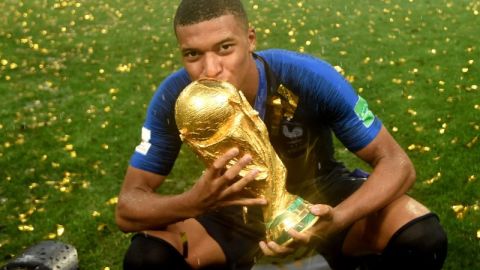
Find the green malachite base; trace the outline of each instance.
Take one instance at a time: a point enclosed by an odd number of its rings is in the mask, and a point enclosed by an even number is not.
[[[266,223],[267,235],[269,241],[273,241],[280,245],[286,245],[292,241],[292,237],[288,234],[288,230],[291,228],[299,232],[302,232],[307,229],[314,225],[318,218],[318,217],[312,214],[309,209],[310,204],[304,201],[301,197],[297,197],[289,206],[286,210],[276,217],[271,221]]]

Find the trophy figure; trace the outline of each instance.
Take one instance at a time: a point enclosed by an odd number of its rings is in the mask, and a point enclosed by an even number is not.
[[[281,245],[286,245],[293,240],[287,231],[292,228],[300,232],[310,228],[319,218],[309,212],[310,204],[298,196],[289,193],[286,189],[286,181],[287,171],[270,142],[266,126],[244,96],[242,92],[229,83],[211,79],[201,79],[190,84],[183,90],[177,100],[175,107],[175,119],[181,138],[202,160],[209,167],[218,157],[234,146],[240,150],[239,157],[249,153],[252,157],[253,161],[238,174],[243,177],[252,169],[257,169],[259,172],[255,178],[245,189],[255,197],[265,197],[269,203],[262,208],[267,241],[274,241]],[[226,166],[230,167],[239,159],[234,158]]]

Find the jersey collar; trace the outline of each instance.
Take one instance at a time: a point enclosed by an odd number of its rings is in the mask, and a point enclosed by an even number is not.
[[[259,83],[257,93],[255,100],[254,108],[259,114],[259,115],[263,121],[265,118],[266,109],[267,91],[267,80],[265,72],[265,68],[263,62],[254,54],[257,70],[257,71],[259,75]]]

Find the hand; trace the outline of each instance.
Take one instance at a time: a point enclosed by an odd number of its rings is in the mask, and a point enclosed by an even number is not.
[[[310,207],[311,213],[319,217],[319,218],[315,225],[303,232],[299,232],[293,229],[289,229],[288,233],[293,237],[294,241],[286,246],[281,246],[272,241],[266,242],[262,240],[259,244],[260,248],[266,256],[272,256],[283,257],[294,252],[299,245],[306,245],[314,247],[319,245],[334,233],[339,230],[334,221],[334,212],[331,206],[319,204]]]
[[[296,241],[305,245],[313,246],[317,246],[323,242],[325,242],[328,238],[341,229],[338,225],[335,219],[334,212],[333,208],[331,206],[322,204],[319,204],[310,206],[310,212],[320,218],[317,221],[314,226],[305,231],[301,233],[293,229],[289,230],[289,233]]]
[[[259,171],[253,170],[240,179],[239,172],[251,162],[252,158],[250,155],[245,155],[229,168],[225,169],[228,162],[237,156],[240,151],[236,148],[232,148],[213,162],[211,166],[207,168],[203,174],[195,184],[190,191],[191,198],[193,198],[194,206],[198,208],[202,212],[209,209],[231,205],[264,205],[268,202],[263,198],[250,198],[240,195],[244,187],[254,180]]]

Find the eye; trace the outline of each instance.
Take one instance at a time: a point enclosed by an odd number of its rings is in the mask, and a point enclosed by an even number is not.
[[[233,48],[234,44],[229,43],[225,43],[220,46],[219,51],[222,53],[227,53],[233,50]]]
[[[186,52],[182,52],[184,53],[182,54],[185,59],[189,60],[193,60],[199,57],[199,53],[196,51],[184,51]]]
[[[230,48],[231,46],[231,44],[223,44],[221,47],[222,50],[226,50]]]

